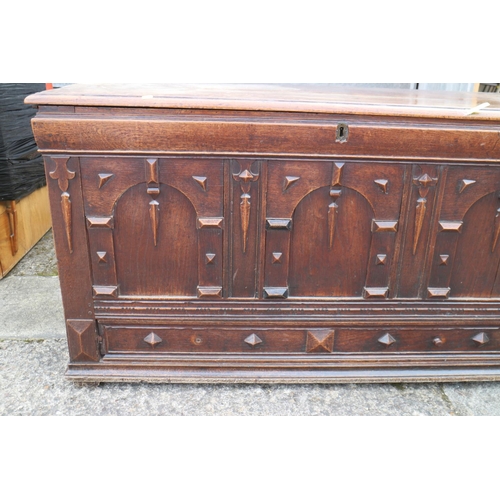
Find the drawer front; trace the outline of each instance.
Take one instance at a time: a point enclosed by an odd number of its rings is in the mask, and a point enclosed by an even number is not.
[[[339,352],[428,352],[436,353],[446,351],[467,351],[478,352],[486,350],[491,351],[500,349],[500,329],[488,327],[489,328],[407,328],[374,330],[370,332],[359,329],[343,329],[336,338],[335,349]]]
[[[240,353],[244,354],[269,353],[309,354],[372,353],[423,352],[435,353],[446,352],[471,352],[496,351],[500,349],[500,329],[491,327],[483,328],[426,328],[422,329],[408,328],[371,330],[351,328],[270,329],[258,328],[219,328],[147,326],[127,326],[101,325],[104,349],[107,354],[120,353]]]
[[[254,329],[208,328],[176,328],[154,327],[103,326],[102,330],[105,350],[107,353],[130,352],[205,353],[257,353],[302,352],[305,340],[305,332],[301,330],[284,330],[274,331]]]

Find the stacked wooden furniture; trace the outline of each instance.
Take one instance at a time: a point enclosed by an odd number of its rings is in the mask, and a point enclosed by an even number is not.
[[[47,186],[42,186],[19,200],[0,201],[0,278],[5,277],[12,269],[43,236],[51,228],[51,218]]]
[[[48,191],[45,182],[43,161],[37,150],[30,123],[36,112],[32,107],[22,104],[27,95],[46,89],[45,84],[29,83],[0,83],[0,279],[6,276],[9,272],[51,227]]]
[[[77,85],[30,96],[26,102],[39,107],[32,128],[45,161],[71,357],[67,375],[78,381],[148,380],[178,381],[317,382],[416,380],[492,380],[500,378],[500,105],[498,95],[385,90],[364,91],[324,86],[232,86],[228,85],[106,86]]]

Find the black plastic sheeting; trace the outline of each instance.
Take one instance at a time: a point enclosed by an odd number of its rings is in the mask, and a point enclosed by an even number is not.
[[[22,83],[2,83],[0,87],[0,201],[17,200],[29,194],[39,187],[45,185],[45,177],[42,157],[38,153],[31,126],[31,119],[36,113],[36,109],[31,106],[23,104],[25,97],[31,94],[45,90],[45,84],[32,83],[28,84]]]

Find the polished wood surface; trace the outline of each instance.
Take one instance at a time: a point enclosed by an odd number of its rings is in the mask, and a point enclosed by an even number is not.
[[[173,84],[166,85],[151,84],[78,84],[36,94],[27,98],[25,103],[38,105],[101,106],[111,107],[160,108],[262,111],[298,111],[302,112],[402,116],[445,118],[461,118],[472,109],[486,102],[490,105],[477,113],[466,116],[468,120],[486,119],[500,120],[500,95],[488,93],[477,93],[391,89],[371,89],[340,87],[322,84]]]
[[[500,378],[500,190],[498,109],[467,115],[462,111],[481,98],[476,94],[420,95],[413,92],[361,92],[318,87],[167,86],[163,87],[75,86],[31,96],[26,100],[41,106],[32,126],[46,165],[71,359],[67,376],[84,381],[112,380],[318,382],[413,380],[495,380]]]

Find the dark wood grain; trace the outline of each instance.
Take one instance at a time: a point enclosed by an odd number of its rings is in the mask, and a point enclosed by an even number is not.
[[[62,297],[67,327],[67,336],[71,359],[98,359],[95,347],[97,343],[97,331],[94,311],[90,256],[88,250],[88,238],[87,234],[81,183],[81,172],[78,158],[44,156],[44,160],[49,194],[53,230],[58,236],[54,238],[61,288],[64,292]],[[69,208],[71,214],[69,226],[61,204],[61,187],[68,194],[71,201]],[[59,175],[50,173],[57,171],[58,164],[71,173],[64,175],[65,181],[59,181]],[[71,249],[68,243],[68,234],[70,235]]]
[[[262,162],[251,159],[230,160],[230,171],[231,179],[227,186],[230,198],[230,230],[231,238],[231,260],[229,272],[231,280],[230,287],[231,292],[229,296],[254,298],[258,296],[256,269],[258,265],[260,234],[258,230],[259,214],[261,199],[260,192],[263,184],[259,181],[262,170]],[[244,176],[245,172],[249,173],[248,177]]]
[[[290,296],[313,297],[318,296],[341,297],[361,297],[366,278],[370,250],[372,210],[366,200],[356,191],[344,188],[339,204],[335,233],[332,246],[329,245],[329,230],[327,221],[328,207],[330,200],[328,186],[316,191],[301,201],[295,210],[290,253],[290,269],[289,274]]]
[[[352,117],[348,142],[336,142],[337,125],[342,122],[333,114],[329,121],[317,120],[314,115],[293,120],[285,115],[271,120],[249,120],[226,118],[222,115],[217,117],[170,116],[167,110],[165,114],[151,116],[145,111],[143,116],[72,115],[70,120],[59,114],[40,114],[32,120],[33,130],[38,138],[38,145],[42,153],[104,153],[110,151],[127,154],[144,154],[159,155],[167,153],[237,155],[277,155],[318,157],[404,159],[452,159],[465,161],[476,160],[498,161],[500,150],[500,130],[499,125],[470,127],[465,124],[452,124],[447,127],[436,127],[430,122],[414,124],[408,123],[395,124],[388,120],[367,123],[360,117]]]
[[[100,86],[75,86],[29,97],[26,101],[41,107],[32,125],[46,165],[70,352],[68,376],[77,380],[105,380],[323,382],[414,380],[500,380],[500,99],[492,95],[491,106],[474,115],[466,112],[485,98],[476,94],[363,91],[305,86]]]
[[[124,326],[103,326],[104,348],[106,354],[127,353],[239,353],[245,354],[266,353],[292,353],[301,354],[313,351],[308,347],[311,342],[310,336],[316,339],[315,345],[320,343],[317,339],[327,338],[324,332],[335,332],[331,336],[331,349],[315,349],[314,352],[321,355],[335,351],[340,353],[359,352],[391,353],[398,352],[445,352],[468,351],[476,352],[491,351],[500,351],[500,330],[491,327],[475,328],[425,328],[416,330],[411,328],[391,329],[360,329],[338,328],[334,330],[326,328],[280,329],[269,330],[261,328],[166,328],[161,326],[149,325],[140,327]],[[480,333],[485,333],[487,342],[482,345],[472,339]],[[162,341],[153,345],[146,340],[151,333],[159,337]],[[257,335],[260,341],[254,345],[246,341],[250,335]],[[390,346],[381,341],[387,335],[391,340]]]
[[[452,233],[458,241],[454,262],[454,269],[452,273],[450,286],[452,295],[458,297],[482,297],[487,298],[491,297],[496,279],[500,262],[500,248],[496,248],[492,253],[492,242],[494,238],[495,220],[497,209],[500,205],[497,193],[491,193],[478,200],[468,211],[464,218],[462,233]],[[485,240],[483,245],[476,244],[481,240]]]
[[[196,213],[188,199],[175,189],[162,185],[160,194],[157,199],[159,204],[160,222],[158,230],[158,241],[155,246],[149,215],[149,197],[146,191],[146,184],[142,183],[131,188],[121,196],[116,206],[116,220],[114,232],[117,273],[121,295],[156,296],[196,296],[198,261],[198,232],[196,226]],[[206,243],[207,250],[212,250]]]

